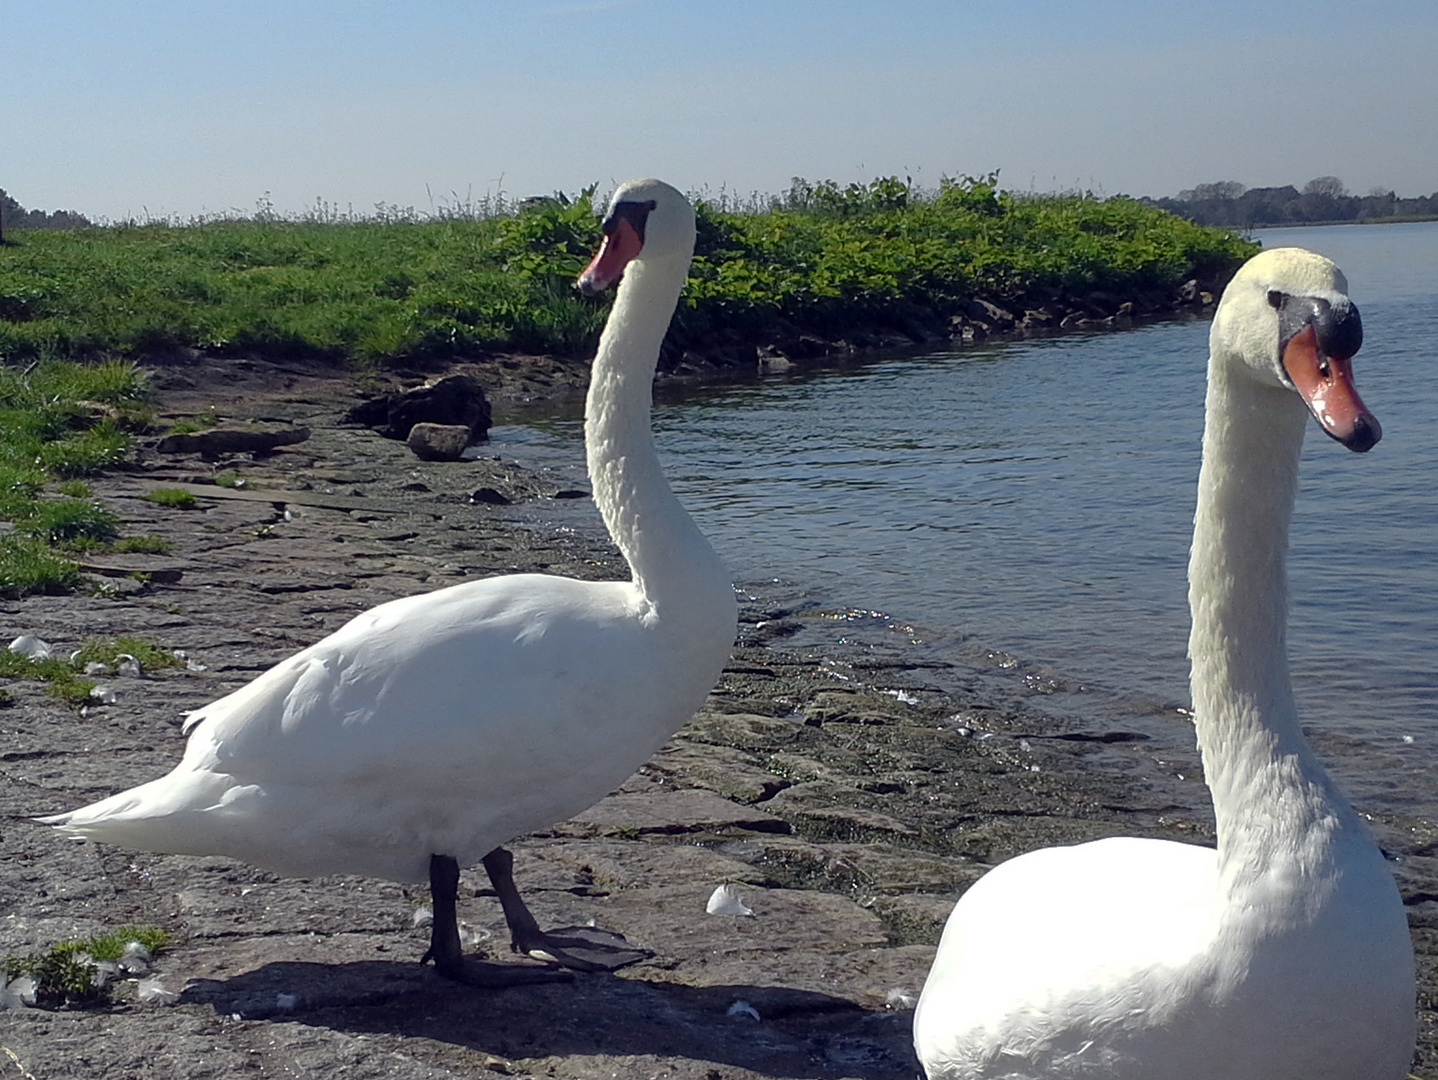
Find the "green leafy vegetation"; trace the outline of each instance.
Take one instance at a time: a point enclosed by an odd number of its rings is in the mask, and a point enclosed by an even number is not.
[[[18,360],[46,354],[137,356],[177,347],[356,360],[365,364],[451,358],[486,349],[570,354],[591,347],[606,316],[605,302],[579,297],[570,286],[600,241],[590,188],[572,198],[558,195],[485,220],[400,221],[230,220],[185,227],[161,224],[25,233],[0,256],[0,358]],[[1225,231],[1202,228],[1134,200],[1076,195],[1020,196],[1000,190],[995,175],[945,181],[933,192],[892,177],[849,187],[797,180],[785,195],[739,205],[730,199],[700,200],[697,257],[676,330],[683,338],[751,332],[777,319],[827,332],[909,303],[943,314],[978,296],[1004,303],[1067,291],[1166,289],[1247,258],[1256,248]]]
[[[6,956],[2,962],[6,982],[25,976],[35,979],[36,1004],[51,1006],[70,1004],[94,1004],[107,997],[109,986],[105,970],[98,965],[117,965],[127,957],[127,948],[134,952],[133,942],[142,949],[141,956],[152,957],[168,946],[168,936],[162,929],[146,926],[127,926],[85,939],[75,939],[57,943],[45,951],[24,956]]]

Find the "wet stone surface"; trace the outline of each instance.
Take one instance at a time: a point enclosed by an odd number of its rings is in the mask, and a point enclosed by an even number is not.
[[[173,937],[154,969],[176,1003],[142,1004],[131,980],[103,1008],[0,1011],[0,1041],[35,1078],[202,1077],[449,1077],[914,1078],[909,1012],[954,899],[990,865],[1033,847],[1125,833],[1207,842],[1212,833],[1201,784],[1177,784],[1144,742],[1109,744],[986,684],[982,672],[924,670],[899,647],[805,632],[825,614],[780,609],[760,596],[745,600],[735,656],[705,708],[618,791],[576,818],[515,842],[516,878],[542,924],[599,923],[655,954],[618,974],[576,976],[570,983],[489,991],[451,985],[418,964],[428,933],[415,919],[427,891],[364,878],[283,879],[227,859],[153,855],[66,841],[29,818],[70,808],[164,773],[182,754],[182,717],[379,602],[483,575],[534,570],[605,579],[623,572],[616,553],[592,533],[518,528],[504,514],[557,494],[558,482],[502,461],[420,462],[400,443],[337,422],[352,399],[341,384],[298,378],[223,404],[229,414],[303,423],[312,437],[257,459],[144,454],[138,468],[99,480],[95,492],[133,535],[156,534],[175,543],[171,554],[96,557],[98,593],[0,602],[5,638],[32,632],[66,651],[93,637],[132,634],[187,653],[204,671],[161,670],[139,679],[107,677],[117,701],[78,712],[44,695],[40,683],[9,682],[13,705],[0,711],[0,954],[22,954],[128,922],[160,926]],[[1373,826],[1395,863],[1413,918],[1424,987],[1423,1060],[1433,1061],[1432,999],[1438,884],[1427,823],[1380,819]],[[464,872],[459,912],[470,949],[512,963],[501,913],[481,870]],[[730,883],[753,917],[707,916],[705,902],[718,884]],[[180,486],[200,494],[195,510],[159,507],[141,498],[151,488]],[[170,407],[199,411],[201,399],[176,386]],[[227,471],[245,479],[239,490],[212,483]],[[506,500],[472,499],[483,488]]]

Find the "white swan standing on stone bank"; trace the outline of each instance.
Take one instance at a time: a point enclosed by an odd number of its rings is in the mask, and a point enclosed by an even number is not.
[[[1413,953],[1404,908],[1389,869],[1369,833],[1316,760],[1300,731],[1286,655],[1286,548],[1307,406],[1327,433],[1357,452],[1377,443],[1380,429],[1353,389],[1349,360],[1361,344],[1361,327],[1343,276],[1329,260],[1298,249],[1278,249],[1253,257],[1229,284],[1212,324],[1203,456],[1190,567],[1192,693],[1197,737],[1216,813],[1218,849],[1150,839],[1118,838],[1027,853],[996,867],[964,894],[950,917],[915,1016],[915,1046],[930,1078],[1101,1078],[1111,1080],[1396,1080],[1405,1076],[1415,1042]]]
[[[475,983],[516,981],[520,969],[489,973],[462,958],[454,913],[459,867],[483,860],[504,906],[515,948],[579,969],[612,968],[646,955],[593,930],[542,933],[514,889],[505,841],[581,812],[623,782],[700,707],[731,652],[738,604],[720,560],[671,492],[659,465],[650,428],[651,387],[659,349],[687,275],[695,236],[694,210],[674,187],[649,179],[623,184],[609,206],[602,247],[580,279],[580,288],[596,292],[623,278],[593,366],[584,425],[588,466],[597,508],[632,571],[633,581],[599,583],[531,573],[481,580],[383,604],[190,717],[184,760],[165,777],[47,821],[74,836],[158,852],[227,855],[291,876],[355,873],[408,882],[430,879],[436,909],[430,956],[445,976]]]

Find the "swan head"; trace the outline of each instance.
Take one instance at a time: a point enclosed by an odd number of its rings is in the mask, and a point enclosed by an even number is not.
[[[1347,295],[1347,280],[1336,265],[1322,256],[1295,247],[1263,251],[1245,263],[1226,288],[1215,316],[1210,337],[1214,358],[1224,358],[1262,384],[1284,388],[1299,394],[1326,434],[1355,451],[1365,452],[1380,440],[1382,428],[1356,392],[1350,361],[1363,342],[1359,311]]]
[[[602,225],[603,239],[599,250],[575,283],[582,293],[591,295],[605,290],[618,282],[631,262],[643,264],[676,260],[686,272],[692,255],[695,237],[695,213],[687,198],[674,187],[655,179],[627,181],[616,190],[611,200]]]

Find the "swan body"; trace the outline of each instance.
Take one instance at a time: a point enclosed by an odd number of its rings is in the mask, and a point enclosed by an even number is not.
[[[471,865],[513,837],[575,815],[618,786],[700,707],[730,654],[738,609],[729,578],[717,556],[673,495],[660,469],[650,429],[651,385],[661,342],[686,277],[694,240],[694,211],[678,191],[655,180],[627,183],[613,197],[605,244],[579,284],[595,288],[623,278],[596,356],[586,410],[586,455],[596,506],[634,574],[631,581],[592,582],[528,573],[480,580],[382,604],[190,717],[184,758],[167,776],[45,821],[73,836],[158,852],[228,855],[284,874],[306,876],[347,872],[411,883],[432,874],[432,855]]]
[[[1343,275],[1327,260],[1299,249],[1277,249],[1252,258],[1227,287],[1212,327],[1203,460],[1190,565],[1191,677],[1196,733],[1216,813],[1218,850],[1161,840],[1120,838],[1026,853],[992,869],[959,900],[948,922],[915,1015],[915,1048],[930,1078],[1102,1078],[1114,1080],[1396,1080],[1406,1075],[1415,1040],[1413,952],[1403,905],[1388,867],[1363,824],[1318,763],[1300,731],[1286,657],[1286,547],[1303,432],[1310,409],[1326,432],[1358,451],[1376,443],[1380,429],[1353,389],[1348,362],[1362,338]]]

